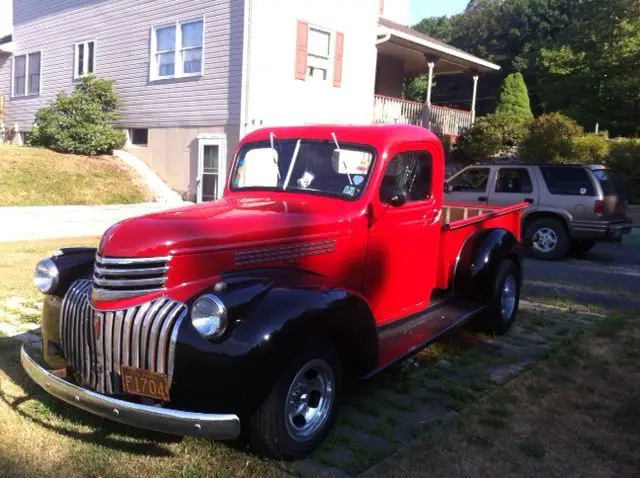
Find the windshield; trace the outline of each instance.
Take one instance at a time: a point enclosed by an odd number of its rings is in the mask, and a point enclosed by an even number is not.
[[[602,187],[603,193],[605,196],[618,195],[622,197],[626,197],[627,193],[624,185],[618,178],[614,171],[602,169],[594,169],[593,172]]]
[[[232,175],[231,190],[277,190],[325,195],[351,200],[360,196],[366,187],[372,170],[374,156],[372,150],[366,147],[343,144],[338,145],[334,142],[303,139],[295,139],[279,140],[275,139],[272,147],[270,142],[252,143],[245,145],[239,152]]]

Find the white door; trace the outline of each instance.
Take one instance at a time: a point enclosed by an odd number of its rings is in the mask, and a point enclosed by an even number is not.
[[[198,166],[197,189],[197,202],[217,200],[222,196],[225,184],[226,176],[226,136],[214,137],[198,138]]]

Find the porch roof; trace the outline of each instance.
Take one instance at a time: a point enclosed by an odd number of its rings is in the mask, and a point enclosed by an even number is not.
[[[15,43],[12,40],[12,35],[5,35],[7,36],[0,37],[0,54],[5,55],[7,55],[13,53],[15,47]]]
[[[381,17],[379,21],[380,35],[385,35],[386,40],[378,44],[378,53],[402,59],[405,66],[405,74],[412,75],[427,72],[427,63],[424,56],[433,57],[436,61],[435,73],[439,74],[471,72],[488,72],[500,70],[500,66],[482,59],[424,34],[404,25],[399,24]]]

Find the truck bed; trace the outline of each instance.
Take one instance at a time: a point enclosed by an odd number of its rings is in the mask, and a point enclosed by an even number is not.
[[[512,232],[517,238],[521,240],[521,218],[523,210],[527,207],[528,203],[521,203],[505,207],[469,205],[458,204],[452,205],[443,205],[441,222],[442,228],[440,242],[440,248],[438,274],[436,286],[439,289],[449,289],[453,275],[458,255],[468,237],[476,231],[494,228],[501,228]]]

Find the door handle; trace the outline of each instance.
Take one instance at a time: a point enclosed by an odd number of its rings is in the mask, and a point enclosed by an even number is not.
[[[484,202],[488,201],[488,197],[485,196],[482,196],[478,197],[478,199],[479,201]]]
[[[533,204],[534,203],[534,199],[532,198],[525,198],[524,201],[530,204]]]
[[[434,210],[434,213],[433,218],[430,223],[428,223],[429,226],[433,226],[435,224],[439,222],[442,216],[442,210],[440,209],[436,210]]]

